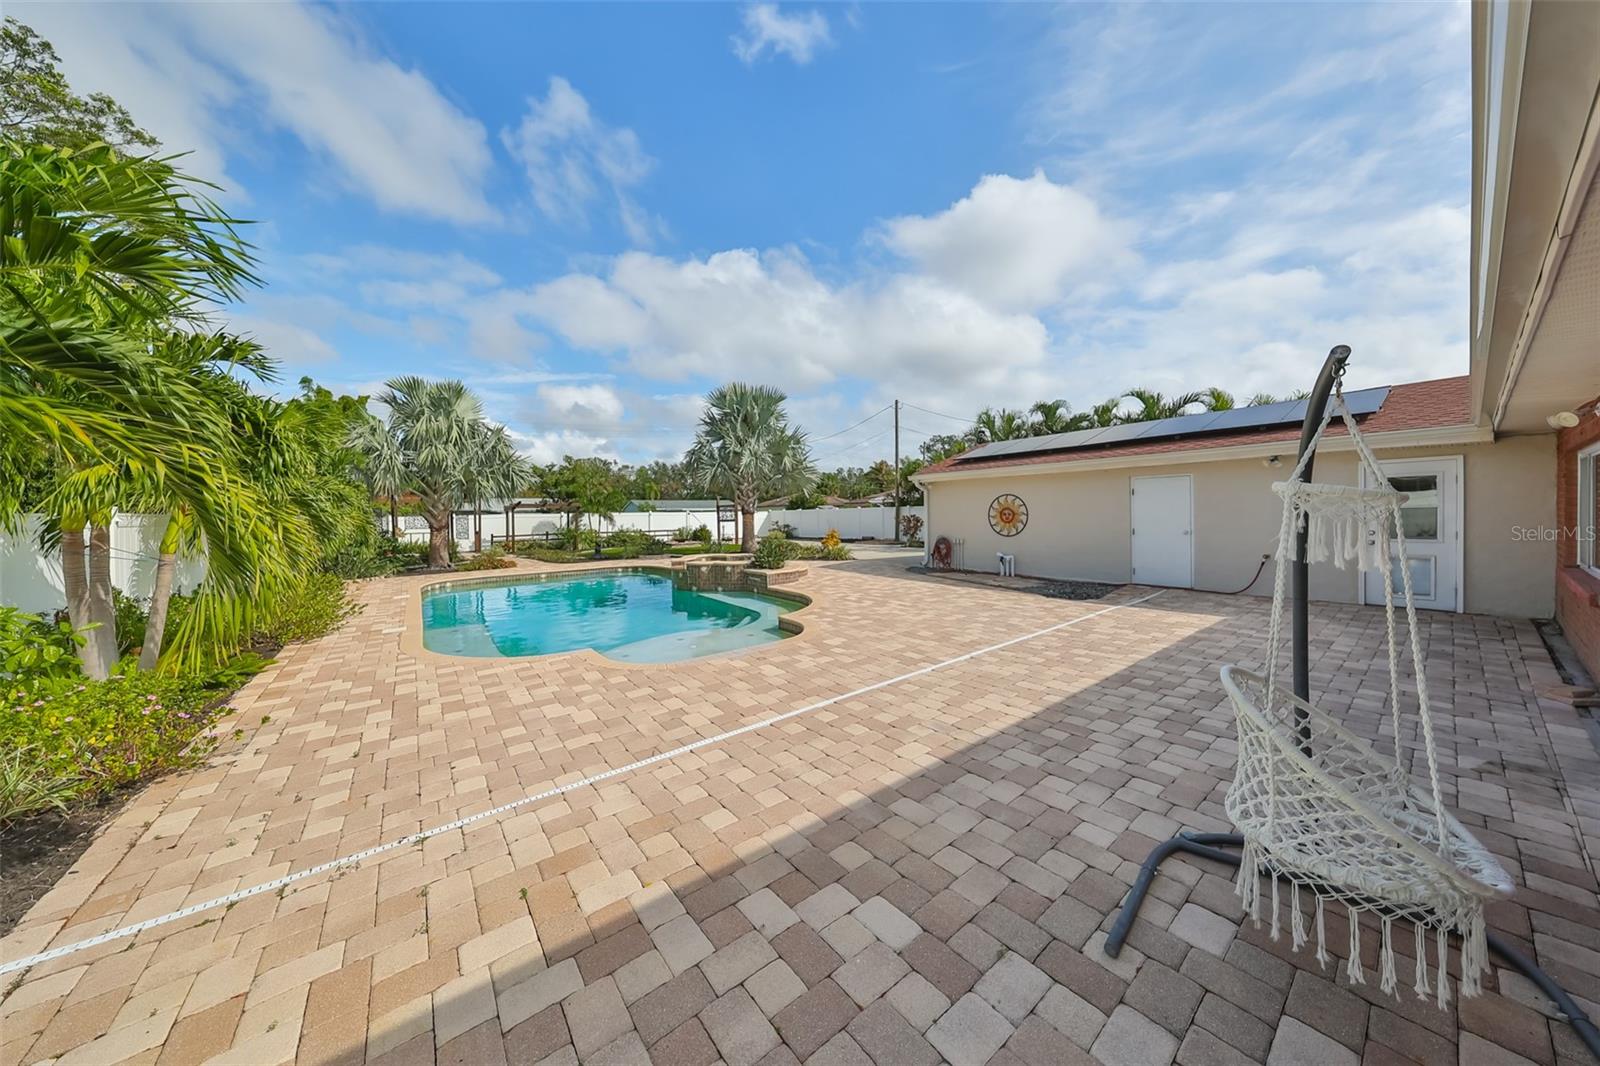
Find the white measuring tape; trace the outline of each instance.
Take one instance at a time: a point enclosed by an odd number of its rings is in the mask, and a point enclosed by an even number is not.
[[[1123,608],[1137,606],[1161,594],[1157,591],[1124,603],[1111,606],[850,691],[808,705],[572,782],[523,797],[518,800],[297,872],[85,939],[0,965],[0,976],[120,939],[218,907],[222,907],[327,872],[355,866],[367,858],[415,844],[432,837],[532,804],[633,772],[745,734],[764,729],[796,717],[1064,629]]]

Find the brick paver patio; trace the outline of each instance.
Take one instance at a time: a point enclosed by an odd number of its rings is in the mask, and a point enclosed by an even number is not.
[[[1168,862],[1121,959],[1102,955],[1103,930],[1149,848],[1180,828],[1225,830],[1220,801],[1233,764],[1231,718],[1215,670],[1257,654],[1267,612],[1260,600],[1169,591],[1075,625],[507,815],[14,974],[4,989],[0,1063],[660,1063],[1211,1063],[1582,1063],[1586,1052],[1525,979],[1497,970],[1486,995],[1446,1011],[1349,982],[1237,919],[1229,871],[1182,858]],[[332,638],[291,649],[236,700],[245,737],[202,771],[161,781],[141,794],[2,945],[12,960],[250,886],[958,654],[1133,599],[1077,603],[912,575],[891,560],[811,567],[804,635],[733,657],[658,667],[623,666],[587,653],[524,661],[448,659],[401,650],[417,579],[362,585],[365,612]],[[1430,683],[1454,712],[1441,722],[1442,767],[1453,804],[1525,887],[1492,918],[1587,1005],[1600,999],[1600,923],[1593,866],[1600,764],[1575,712],[1534,694],[1554,673],[1531,625],[1479,616],[1427,616]],[[1365,732],[1377,730],[1386,685],[1376,610],[1316,607],[1314,690]],[[1330,913],[1329,945],[1345,943]]]

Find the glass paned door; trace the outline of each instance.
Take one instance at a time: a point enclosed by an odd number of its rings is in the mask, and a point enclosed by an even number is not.
[[[1406,540],[1415,604],[1418,608],[1458,610],[1457,561],[1461,548],[1458,525],[1460,459],[1452,458],[1439,460],[1399,460],[1380,463],[1391,486],[1408,497],[1401,508],[1400,527]],[[1364,602],[1375,605],[1384,602],[1380,574],[1375,572],[1363,576]],[[1390,569],[1397,605],[1403,592],[1403,579],[1397,564]]]

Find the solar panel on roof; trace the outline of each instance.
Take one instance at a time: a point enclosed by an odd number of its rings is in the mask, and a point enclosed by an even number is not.
[[[1117,444],[1299,424],[1303,421],[1309,401],[1303,399],[1215,412],[1205,412],[1145,422],[1128,423],[1061,434],[993,442],[957,456],[957,462],[1025,454],[1067,451]],[[1359,417],[1377,412],[1388,395],[1389,386],[1351,391],[1344,396],[1351,413]]]

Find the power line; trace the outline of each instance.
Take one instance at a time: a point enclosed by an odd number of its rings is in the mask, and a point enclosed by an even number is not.
[[[885,429],[874,435],[847,446],[828,452],[819,458],[837,457],[856,450],[883,438],[891,433],[891,429]]]
[[[970,424],[973,419],[954,416],[939,412],[908,402],[903,402],[904,406],[913,408],[919,411],[947,419],[964,424]]]
[[[851,431],[892,409],[890,404],[852,425],[845,428],[823,436],[810,438],[811,442],[816,442],[830,439]]]

